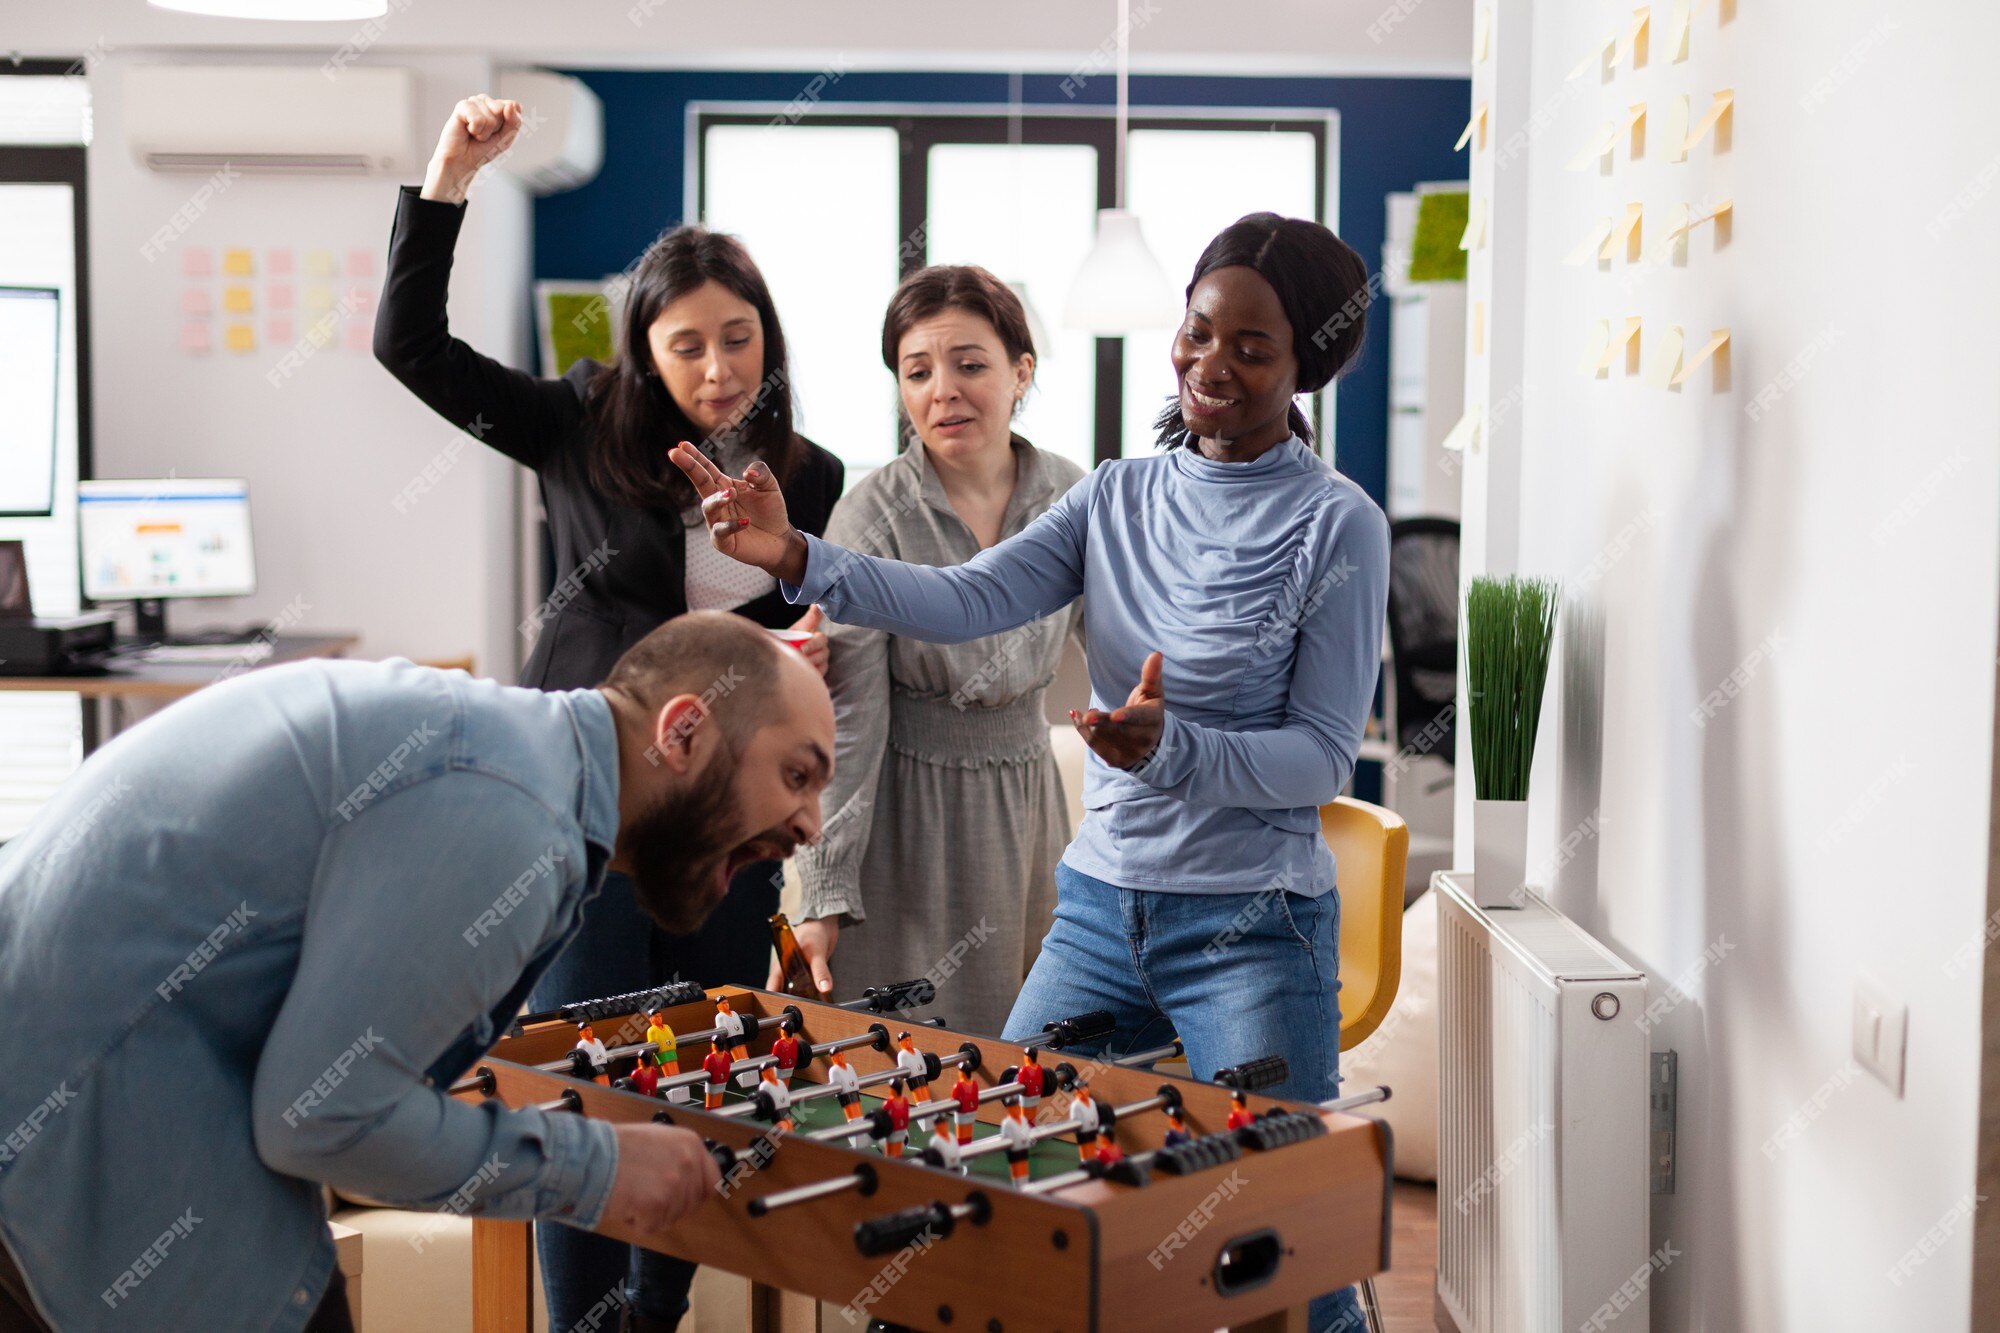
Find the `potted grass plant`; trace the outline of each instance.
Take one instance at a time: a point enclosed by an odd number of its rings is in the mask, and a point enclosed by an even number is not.
[[[1558,587],[1553,581],[1511,577],[1472,579],[1466,593],[1468,690],[1475,787],[1474,836],[1474,897],[1479,906],[1508,906],[1525,883],[1528,785],[1556,619]]]

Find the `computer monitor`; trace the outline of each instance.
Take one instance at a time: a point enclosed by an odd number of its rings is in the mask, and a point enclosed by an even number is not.
[[[61,310],[59,290],[53,288],[0,286],[0,417],[0,516],[46,516],[52,512],[56,471]]]
[[[92,480],[77,483],[83,593],[94,601],[134,600],[141,636],[166,637],[164,598],[241,597],[256,591],[247,483],[240,479],[171,479],[151,480]]]

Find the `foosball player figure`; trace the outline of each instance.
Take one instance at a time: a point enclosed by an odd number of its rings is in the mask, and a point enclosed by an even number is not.
[[[762,1071],[759,1093],[768,1098],[774,1110],[774,1122],[781,1131],[789,1134],[796,1127],[790,1111],[791,1095],[788,1086],[779,1079],[775,1067],[766,1066]]]
[[[1171,1148],[1191,1141],[1193,1136],[1186,1126],[1181,1110],[1177,1107],[1169,1107],[1166,1112],[1168,1127],[1164,1137],[1164,1147]]]
[[[1097,1143],[1091,1156],[1104,1167],[1108,1168],[1123,1160],[1125,1156],[1112,1134],[1106,1133]]]
[[[1092,1149],[1104,1127],[1103,1118],[1103,1109],[1093,1098],[1087,1085],[1079,1084],[1072,1098],[1070,1108],[1079,1154],[1079,1161],[1091,1156]]]
[[[665,1009],[656,1009],[651,1014],[651,1023],[646,1033],[646,1039],[654,1045],[659,1077],[670,1078],[682,1072],[679,1064],[677,1036],[668,1024]],[[675,1103],[684,1103],[689,1100],[689,1090],[682,1085],[668,1089],[667,1099]]]
[[[1037,1108],[1044,1093],[1049,1090],[1049,1073],[1039,1063],[1039,1048],[1026,1048],[1024,1055],[1025,1063],[1015,1071],[1014,1080],[1021,1085],[1022,1090],[1018,1095],[1024,1107],[1031,1112]]]
[[[890,1127],[883,1146],[884,1153],[891,1158],[901,1158],[907,1138],[910,1115],[910,1104],[905,1094],[905,1085],[903,1079],[897,1077],[890,1082],[890,1094],[884,1101],[882,1107]]]
[[[830,1058],[826,1081],[836,1089],[836,1099],[848,1121],[862,1118],[858,1075],[846,1058],[844,1051],[836,1051]]]
[[[660,1072],[656,1062],[656,1051],[647,1051],[640,1054],[635,1064],[631,1077],[634,1090],[648,1097],[657,1097]]]
[[[795,1034],[797,1023],[788,1015],[781,1023],[781,1035],[773,1041],[770,1052],[775,1059],[777,1080],[788,1088],[799,1063],[801,1044]]]
[[[921,1103],[930,1101],[929,1072],[922,1052],[918,1051],[909,1032],[905,1031],[898,1035],[897,1067],[903,1071],[910,1084],[914,1101]]]
[[[1226,1128],[1231,1131],[1254,1124],[1254,1117],[1247,1107],[1244,1093],[1240,1090],[1233,1090],[1231,1094],[1231,1108],[1226,1121]]]
[[[956,1106],[953,1115],[956,1131],[956,1143],[962,1146],[972,1142],[979,1099],[979,1088],[962,1065],[957,1071],[957,1077],[951,1089],[951,1097]]]
[[[591,1024],[585,1023],[578,1027],[578,1040],[574,1049],[584,1052],[593,1071],[592,1077],[595,1082],[608,1085],[608,1068],[609,1058],[605,1045],[596,1038]]]
[[[1018,1095],[1009,1095],[1003,1100],[1007,1110],[999,1126],[999,1133],[1006,1143],[1006,1157],[1012,1182],[1017,1188],[1027,1181],[1029,1174],[1029,1158],[1033,1142],[1033,1126],[1027,1117],[1023,1098]]]
[[[719,1050],[726,1047],[735,1062],[748,1059],[746,1027],[744,1018],[734,1013],[728,997],[718,997],[714,1026],[718,1030],[714,1044]],[[738,1083],[747,1089],[756,1085],[758,1079],[756,1072],[746,1070],[739,1074]]]
[[[965,1174],[967,1170],[960,1157],[960,1144],[951,1126],[945,1124],[942,1116],[933,1119],[932,1135],[929,1146],[943,1168]]]
[[[706,1074],[705,1109],[714,1110],[721,1106],[729,1072],[732,1066],[732,1060],[727,1050],[718,1044],[703,1061],[703,1068]]]

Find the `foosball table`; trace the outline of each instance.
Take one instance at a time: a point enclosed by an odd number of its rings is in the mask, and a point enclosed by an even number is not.
[[[1277,1057],[1222,1071],[1213,1084],[1148,1071],[1179,1054],[1178,1043],[1108,1059],[1074,1051],[1111,1035],[1110,1014],[1080,1014],[1019,1045],[951,1031],[913,1015],[931,997],[928,982],[907,982],[843,1006],[743,987],[682,984],[524,1017],[452,1093],[622,1122],[669,1122],[702,1134],[722,1173],[716,1197],[670,1228],[638,1233],[607,1224],[603,1234],[749,1278],[751,1329],[782,1333],[819,1328],[820,1300],[840,1306],[848,1326],[997,1332],[1295,1328],[1306,1301],[1387,1269],[1391,1154],[1387,1126],[1356,1111],[1382,1089],[1314,1106],[1259,1094],[1286,1075]],[[478,1333],[527,1333],[533,1327],[531,1223],[474,1219],[474,1325]]]

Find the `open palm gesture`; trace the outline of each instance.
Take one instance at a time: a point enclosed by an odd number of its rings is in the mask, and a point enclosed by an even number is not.
[[[1163,655],[1155,650],[1143,662],[1140,682],[1134,687],[1124,705],[1107,714],[1095,707],[1082,714],[1070,709],[1070,720],[1091,749],[1113,767],[1131,770],[1153,755],[1164,727],[1164,696],[1162,687]]]

